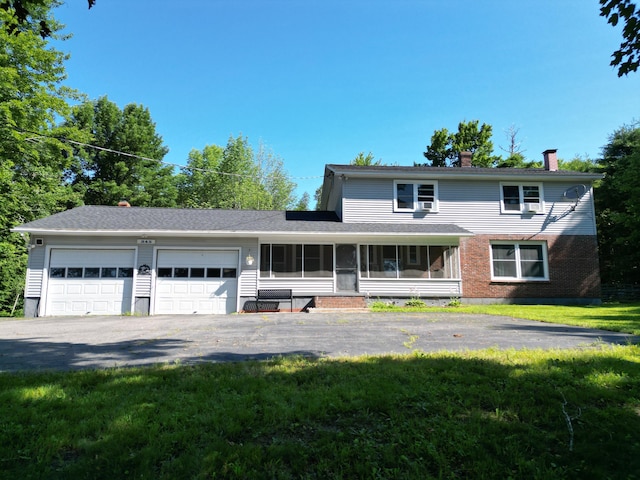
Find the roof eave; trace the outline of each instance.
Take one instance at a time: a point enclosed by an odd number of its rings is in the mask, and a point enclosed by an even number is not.
[[[543,170],[505,174],[499,171],[503,169],[496,169],[495,173],[479,173],[471,168],[462,168],[450,167],[450,171],[436,171],[418,170],[414,172],[405,170],[399,171],[362,170],[358,171],[349,168],[340,170],[339,165],[328,165],[326,169],[336,175],[343,175],[348,178],[391,178],[395,179],[404,178],[423,178],[442,179],[459,178],[481,180],[529,180],[532,178],[542,178],[549,181],[585,180],[594,181],[604,178],[602,174],[584,172],[568,173],[563,172],[556,175],[556,172]]]
[[[174,230],[170,231],[160,230],[90,230],[68,229],[25,229],[18,227],[11,230],[17,233],[28,233],[32,235],[82,236],[106,236],[104,235],[127,237],[187,237],[191,238],[200,237],[257,237],[271,235],[309,236],[309,235],[326,237],[335,236],[379,236],[383,237],[410,236],[422,237],[427,236],[433,236],[470,237],[475,235],[470,232],[378,232],[354,231],[293,231],[287,230],[255,231],[190,231]]]

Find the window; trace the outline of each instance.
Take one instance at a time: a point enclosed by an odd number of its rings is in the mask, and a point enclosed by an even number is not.
[[[543,213],[543,197],[541,184],[501,184],[501,211],[504,213]]]
[[[222,271],[222,277],[225,278],[234,278],[237,276],[237,272],[236,268],[223,268]]]
[[[404,279],[409,278],[420,279],[455,278],[459,277],[457,246],[419,245],[360,245],[360,269],[362,278],[399,278]]]
[[[133,268],[127,267],[122,267],[118,268],[114,267],[67,267],[52,267],[49,276],[52,278],[85,278],[89,279],[110,278],[133,278]],[[169,277],[171,272],[169,268]]]
[[[65,278],[66,274],[66,268],[64,267],[52,267],[50,270],[49,276],[52,278]]]
[[[438,185],[436,181],[431,181],[423,183],[411,183],[400,181],[394,182],[394,210],[399,211],[437,211],[438,205]]]
[[[260,277],[265,278],[282,278],[286,277],[311,278],[327,278],[333,276],[333,245],[311,244],[262,244],[260,248]]]
[[[172,276],[172,268],[170,267],[160,267],[162,268],[158,268],[158,277],[161,278],[171,278]]]
[[[193,278],[204,278],[204,274],[205,270],[204,268],[196,267],[192,267],[190,271],[190,277]]]
[[[492,272],[492,278],[500,280],[548,280],[548,273],[546,250],[546,245],[542,243],[500,243],[491,244]]]
[[[99,278],[100,276],[100,268],[98,267],[85,267],[84,272],[84,278]]]
[[[82,278],[83,276],[83,268],[81,267],[70,267],[68,268],[67,269],[67,278]]]
[[[220,278],[221,276],[221,269],[219,268],[207,268],[206,273],[207,278]]]
[[[113,267],[103,267],[101,270],[101,277],[104,278],[116,278],[117,268]]]
[[[133,276],[133,268],[127,267],[126,268],[120,267],[118,270],[118,277],[121,278],[132,278]]]

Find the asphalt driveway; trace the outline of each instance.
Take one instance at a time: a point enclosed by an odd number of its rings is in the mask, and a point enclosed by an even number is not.
[[[626,334],[496,316],[448,313],[346,313],[293,313],[191,316],[174,316],[166,315],[147,317],[122,316],[54,317],[0,321],[0,372],[12,372],[24,370],[102,368],[172,363],[228,362],[296,354],[312,357],[337,357],[363,355],[406,354],[412,351],[471,350],[488,348],[543,349],[582,347],[600,344],[640,343],[640,338]]]

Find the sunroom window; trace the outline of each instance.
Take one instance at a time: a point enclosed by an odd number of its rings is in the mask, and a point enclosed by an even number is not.
[[[261,244],[260,274],[261,278],[301,278],[333,277],[333,245],[311,244]]]
[[[441,278],[459,278],[457,246],[423,245],[360,245],[360,266],[362,278],[432,279]]]

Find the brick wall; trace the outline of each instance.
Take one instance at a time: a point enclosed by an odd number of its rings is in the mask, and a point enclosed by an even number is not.
[[[537,235],[533,237],[520,235],[478,235],[462,240],[460,248],[461,265],[463,282],[463,298],[600,298],[600,282],[596,236],[569,236]],[[525,241],[529,240],[543,241],[547,243],[549,274],[549,281],[541,282],[499,282],[491,281],[490,242],[497,240]]]
[[[366,308],[365,296],[315,296],[313,299],[314,308]]]

